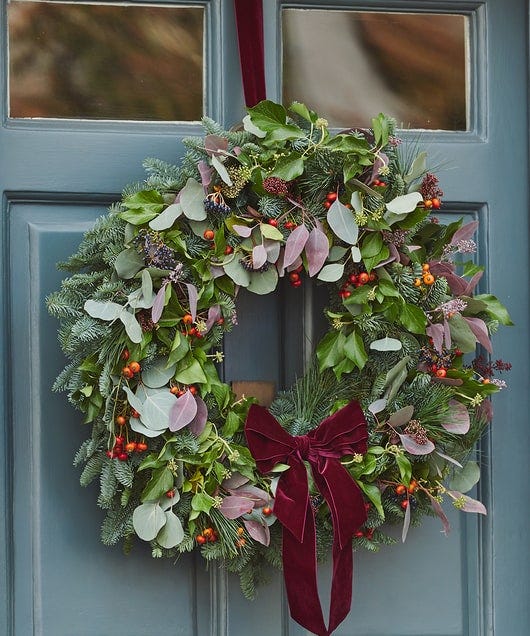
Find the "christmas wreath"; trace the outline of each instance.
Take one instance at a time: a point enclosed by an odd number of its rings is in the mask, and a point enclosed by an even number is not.
[[[489,396],[505,384],[493,375],[510,367],[500,359],[492,363],[486,355],[473,359],[477,344],[491,354],[490,334],[501,324],[511,324],[506,308],[490,293],[474,294],[484,269],[473,261],[476,221],[443,223],[433,215],[442,205],[438,178],[426,169],[426,153],[413,153],[395,136],[393,120],[381,114],[372,120],[372,128],[331,133],[325,120],[299,102],[286,108],[267,100],[248,110],[240,130],[227,131],[206,117],[204,137],[184,140],[187,151],[178,167],[155,159],[146,160],[147,180],[127,188],[122,198],[85,236],[78,250],[62,266],[70,275],[48,299],[48,310],[60,320],[59,340],[69,362],[54,383],[84,415],[92,430],[74,459],[83,466],[81,485],[100,478],[99,506],[106,511],[101,538],[109,546],[123,539],[128,550],[136,537],[150,544],[153,557],[172,557],[197,549],[206,560],[221,560],[226,568],[240,575],[243,592],[252,597],[265,564],[282,565],[281,543],[289,593],[287,544],[307,539],[320,558],[333,546],[334,559],[346,559],[344,547],[375,549],[392,541],[385,530],[388,523],[402,523],[402,536],[425,515],[437,515],[448,531],[445,501],[466,512],[485,513],[484,505],[465,494],[478,482],[479,470],[472,449],[491,418]],[[326,284],[330,297],[325,312],[329,325],[304,376],[277,396],[267,412],[253,397],[238,397],[220,377],[223,335],[237,326],[236,300],[241,287],[255,294],[272,294],[280,284],[293,295],[304,284]],[[294,504],[291,522],[284,508]]]

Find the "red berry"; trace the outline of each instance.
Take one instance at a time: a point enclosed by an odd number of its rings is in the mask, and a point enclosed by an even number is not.
[[[302,285],[302,281],[301,280],[298,280],[291,282],[291,285],[296,288],[300,287]]]
[[[418,484],[415,480],[411,480],[409,485],[408,489],[407,489],[410,494],[413,494],[416,490],[418,486]]]
[[[374,530],[373,528],[368,528],[365,533],[366,538],[370,540],[373,538]]]
[[[331,202],[327,200],[323,202],[323,204],[326,209],[329,209],[331,207],[332,203],[333,202]]]
[[[401,495],[405,493],[406,492],[406,488],[403,484],[399,484],[395,489],[396,494]]]
[[[434,363],[431,367],[431,372],[435,374],[437,373],[438,369],[438,368]]]
[[[435,209],[440,209],[441,205],[441,201],[437,198],[433,198],[432,201],[432,207]]]
[[[350,282],[353,284],[357,283],[358,281],[358,276],[354,274],[350,274],[348,278],[349,282]]]
[[[229,245],[228,244],[225,248],[224,253],[226,255],[232,254],[233,252],[233,247]]]
[[[122,452],[118,454],[118,459],[121,461],[125,461],[129,458],[128,457],[127,453],[123,452]]]
[[[445,368],[439,368],[438,370],[437,368],[436,375],[437,377],[442,378],[446,377],[447,373],[447,372]]]
[[[139,452],[143,452],[147,450],[148,446],[145,442],[138,442],[136,445],[136,451]]]
[[[293,229],[297,226],[296,225],[295,223],[291,221],[286,221],[284,225],[285,228],[291,230],[289,229]]]
[[[196,538],[196,542],[200,545],[204,545],[205,544],[207,540],[204,536],[200,535],[199,534]]]
[[[140,418],[140,413],[134,409],[131,409],[131,417],[136,418],[136,419]]]
[[[128,349],[124,349],[121,354],[121,356],[120,356],[122,360],[127,361],[129,358],[129,354],[130,356]]]
[[[223,325],[224,323],[224,318],[220,317],[222,318],[219,318],[216,322],[217,325]]]
[[[461,350],[457,349],[456,349],[454,353],[456,355],[454,356],[460,357],[464,354],[463,353]]]
[[[276,227],[278,226],[278,222],[277,219],[273,218],[268,220],[268,224],[274,227]]]
[[[190,385],[188,389],[192,395],[196,395],[197,393],[197,389],[194,385]]]
[[[124,426],[127,422],[127,418],[122,415],[120,415],[115,418],[116,423],[120,426]]]
[[[289,274],[289,280],[292,282],[298,281],[300,279],[300,275],[296,272],[295,273],[294,271]]]
[[[175,497],[175,490],[173,489],[170,490],[165,493],[165,494],[167,498],[171,498],[170,499]]]
[[[358,538],[364,537],[364,532],[360,530],[359,530],[354,533],[354,535],[357,539]]]
[[[362,285],[367,284],[365,283],[369,282],[369,274],[365,272],[363,272],[359,274],[358,278],[358,282]]]
[[[136,374],[140,372],[141,368],[140,364],[136,361],[133,361],[129,363],[129,367],[133,374]]]
[[[326,196],[327,201],[333,202],[334,201],[337,199],[337,192],[329,192]]]
[[[212,229],[208,229],[204,231],[203,236],[206,240],[210,241],[214,239],[215,235],[214,231]]]
[[[114,456],[114,455],[113,451],[109,450],[108,449],[105,453],[107,457],[112,459]]]
[[[374,271],[369,274],[369,281],[371,282],[375,281],[377,277]]]
[[[409,506],[409,502],[408,499],[406,499],[400,502],[400,506],[404,509],[405,509]]]
[[[267,506],[262,509],[263,516],[270,516],[273,512],[272,508],[268,506]]]
[[[136,442],[130,442],[126,444],[125,449],[128,453],[134,452],[136,449]]]
[[[122,373],[125,378],[130,379],[134,376],[134,373],[129,366],[125,366],[122,370]]]

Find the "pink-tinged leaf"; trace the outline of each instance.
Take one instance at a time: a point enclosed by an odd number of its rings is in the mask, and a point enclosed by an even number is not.
[[[433,345],[436,351],[442,354],[444,335],[444,325],[437,323],[429,325],[426,329],[426,333],[433,341]]]
[[[181,397],[177,398],[176,402],[171,408],[169,418],[169,430],[173,432],[180,430],[191,422],[197,414],[197,404],[195,398],[192,393],[188,390]]]
[[[451,348],[452,341],[449,322],[445,319],[444,318],[443,325],[444,339],[446,348],[449,349]]]
[[[489,335],[487,327],[485,323],[482,319],[475,317],[465,317],[464,315],[464,319],[467,323],[479,343],[490,353],[492,353],[492,344]]]
[[[221,155],[227,154],[225,152],[228,148],[228,140],[227,138],[212,134],[208,134],[204,139],[204,145],[206,150],[210,156],[222,154]]]
[[[210,307],[208,311],[208,314],[206,322],[206,332],[208,332],[217,321],[221,318],[222,314],[221,310],[220,305],[217,304]]]
[[[165,304],[165,297],[166,287],[167,283],[164,283],[156,294],[151,311],[151,316],[152,322],[156,324],[159,320],[162,314]]]
[[[432,452],[435,448],[434,444],[429,440],[424,444],[420,444],[415,441],[412,437],[406,434],[398,434],[400,438],[402,444],[406,451],[414,455],[426,455]]]
[[[295,262],[302,252],[309,238],[309,232],[303,223],[291,232],[286,242],[285,247],[284,261],[283,263],[284,267],[288,267]]]
[[[329,254],[329,243],[328,238],[324,232],[315,226],[309,234],[305,247],[305,252],[307,256],[309,277],[312,277],[318,273],[323,266]]]
[[[268,262],[272,263],[276,263],[278,261],[280,253],[281,245],[280,241],[265,238],[263,241],[263,244],[267,252],[267,258]]]
[[[476,273],[470,280],[466,285],[465,290],[459,295],[471,296],[476,286],[484,274],[483,270]]]
[[[389,243],[388,247],[389,251],[389,257],[382,262],[378,263],[378,267],[381,267],[388,263],[396,261],[399,263],[402,257],[395,245]]]
[[[446,422],[442,422],[443,428],[449,432],[456,434],[465,434],[469,431],[470,425],[470,420],[469,413],[465,405],[455,400],[450,400],[448,413]]]
[[[243,522],[247,531],[252,538],[256,541],[266,546],[269,546],[270,540],[270,532],[268,526],[257,521],[253,519],[244,519]]]
[[[455,268],[454,264],[446,261],[428,261],[429,269],[434,275],[439,276],[445,276],[449,274],[453,274],[455,272]]]
[[[257,487],[249,485],[243,485],[235,489],[231,489],[230,494],[246,497],[253,500],[255,506],[260,507],[269,505],[270,501],[270,495],[265,491]]]
[[[458,296],[463,295],[468,284],[466,280],[456,274],[454,265],[451,263],[436,261],[429,262],[430,267],[430,271],[433,275],[446,278],[449,286],[454,296]]]
[[[264,265],[267,260],[267,252],[264,245],[260,244],[253,247],[252,254],[253,269],[255,270],[259,269]]]
[[[254,506],[254,502],[248,498],[240,496],[229,495],[224,498],[223,499],[219,509],[222,514],[228,519],[235,519],[244,514],[251,512]]]
[[[213,279],[215,279],[225,275],[225,271],[222,267],[214,266],[210,266],[210,273]]]
[[[241,155],[242,150],[241,147],[237,146],[235,146],[232,150],[232,151],[237,157],[240,153]]]
[[[244,476],[238,472],[233,472],[230,478],[224,480],[222,484],[223,487],[229,490],[238,488],[244,484],[248,483],[249,478]]]
[[[208,409],[204,401],[199,396],[195,396],[195,400],[197,405],[197,411],[195,416],[189,424],[189,429],[191,433],[197,437],[200,436],[204,429],[208,418]]]
[[[251,235],[252,231],[252,228],[244,225],[234,224],[232,228],[238,235],[242,237],[247,238]]]
[[[474,235],[479,223],[478,221],[473,221],[463,226],[456,231],[453,236],[450,242],[451,245],[456,245],[461,241],[470,239]]]
[[[190,313],[194,320],[195,320],[197,312],[198,293],[197,289],[194,285],[190,283],[185,283],[188,291],[189,303]]]
[[[403,543],[407,540],[406,539],[410,525],[411,515],[410,509],[410,505],[409,505],[405,508],[404,521],[402,531],[402,541]]]
[[[201,182],[204,188],[207,188],[211,182],[213,170],[203,159],[198,162],[198,168],[201,178]]]
[[[384,398],[379,399],[373,402],[368,406],[368,410],[374,415],[384,410],[388,401]]]
[[[296,270],[303,265],[302,257],[300,255],[294,262],[286,268],[288,272],[290,272]]]
[[[388,424],[393,427],[400,427],[408,423],[412,417],[414,412],[414,408],[411,404],[396,411],[392,414],[388,420]]]
[[[379,171],[384,167],[388,165],[389,159],[388,161],[388,156],[384,153],[379,153],[376,157],[373,166],[370,182],[371,183],[377,179],[379,175]]]
[[[431,495],[427,492],[431,502],[431,506],[436,515],[442,522],[443,530],[444,534],[448,535],[451,529],[450,523],[440,503]]]
[[[480,514],[487,515],[487,510],[485,506],[480,502],[468,496],[457,491],[447,490],[448,494],[453,498],[459,502],[457,508],[465,512],[479,513]]]

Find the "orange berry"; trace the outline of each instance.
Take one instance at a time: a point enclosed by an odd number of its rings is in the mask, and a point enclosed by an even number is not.
[[[182,321],[183,323],[188,325],[193,323],[193,318],[191,314],[188,313],[183,316]]]
[[[129,367],[133,374],[136,374],[140,372],[141,368],[140,364],[136,361],[133,361],[129,363]]]
[[[482,383],[485,384],[489,384],[491,382],[489,378],[483,378]]]
[[[414,281],[414,285],[417,287],[421,286],[421,282],[422,282],[420,278],[416,278]]]
[[[429,264],[427,263],[426,263],[422,265],[422,269],[424,272],[428,272],[430,268]]]
[[[447,373],[446,369],[444,368],[438,368],[436,372],[436,376],[441,378],[446,377]]]
[[[210,539],[213,536],[214,532],[213,528],[209,527],[205,529],[204,529],[202,533],[202,534],[206,539]]]
[[[128,452],[134,452],[136,448],[136,443],[134,442],[130,442],[125,445],[125,450]]]
[[[408,492],[411,494],[413,494],[416,490],[418,486],[418,484],[415,480],[411,480],[408,488]]]
[[[130,379],[134,376],[134,373],[130,367],[130,366],[127,365],[122,369],[122,373],[125,378]]]
[[[441,206],[441,201],[437,198],[433,198],[432,201],[432,207],[435,209],[439,209]]]
[[[244,528],[242,527],[238,527],[237,529],[237,533],[240,537],[241,536],[244,534]]]
[[[204,536],[200,535],[199,534],[196,538],[196,540],[197,544],[202,545],[204,545],[205,544],[207,540]]]
[[[424,204],[425,208],[429,208],[428,209],[433,207],[433,203],[432,200],[428,199],[424,201]]]
[[[399,484],[395,489],[396,494],[401,495],[405,493],[407,489],[406,488],[403,484]]]
[[[203,236],[205,239],[210,241],[214,239],[215,235],[214,231],[212,229],[208,229],[204,231]]]
[[[427,285],[432,285],[435,281],[435,279],[433,275],[431,274],[425,274],[423,277],[423,282]]]
[[[262,513],[266,516],[270,516],[273,512],[272,508],[267,506],[262,509]]]
[[[172,386],[170,389],[170,393],[172,393],[174,395],[178,395],[180,391],[179,387],[177,386]]]
[[[239,547],[244,547],[246,543],[246,542],[245,538],[241,537],[236,542],[236,546]]]
[[[127,418],[125,416],[121,415],[120,415],[115,418],[116,423],[120,426],[124,426],[127,422]]]
[[[143,452],[147,450],[148,446],[145,442],[138,442],[136,445],[136,451],[139,452]]]

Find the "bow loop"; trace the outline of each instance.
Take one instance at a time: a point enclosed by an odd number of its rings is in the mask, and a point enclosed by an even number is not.
[[[362,494],[356,483],[341,463],[340,458],[347,454],[365,453],[367,448],[367,426],[359,402],[353,401],[321,422],[319,426],[306,435],[292,437],[265,408],[253,404],[249,409],[245,429],[248,446],[261,473],[269,472],[279,461],[290,466],[279,478],[273,510],[283,526],[283,548],[284,576],[291,615],[300,624],[316,634],[328,636],[345,618],[351,605],[351,586],[353,566],[351,545],[353,534],[367,520]],[[330,510],[334,528],[332,596],[330,611],[329,628],[325,626],[319,598],[316,574],[316,536],[314,512],[310,502],[307,472],[304,461],[308,461],[317,487],[325,499]]]

